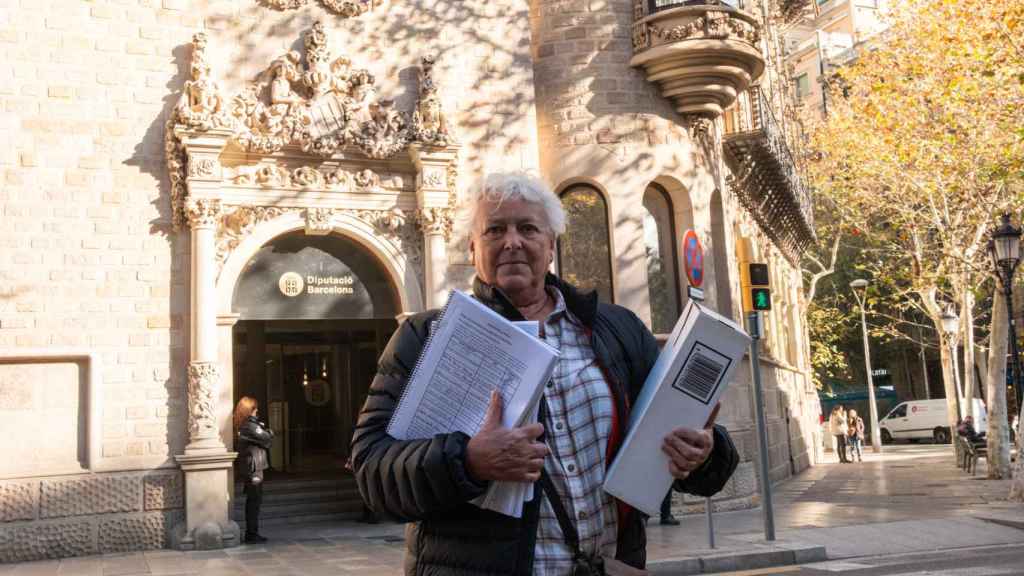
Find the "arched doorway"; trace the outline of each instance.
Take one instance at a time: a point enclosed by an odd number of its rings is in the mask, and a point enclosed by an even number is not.
[[[378,357],[397,325],[395,318],[401,311],[401,299],[387,270],[371,252],[354,240],[338,234],[315,236],[298,231],[281,235],[264,244],[245,264],[233,289],[232,308],[239,316],[232,333],[233,401],[244,395],[255,396],[263,410],[263,417],[277,433],[271,452],[272,471],[267,476],[268,484],[286,479],[338,476],[343,472],[353,428],[376,369]]]

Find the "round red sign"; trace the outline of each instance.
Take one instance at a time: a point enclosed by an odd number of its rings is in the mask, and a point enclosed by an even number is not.
[[[703,281],[703,250],[699,240],[695,231],[691,229],[686,232],[683,238],[683,243],[684,263],[685,271],[691,285],[695,288],[700,288]]]

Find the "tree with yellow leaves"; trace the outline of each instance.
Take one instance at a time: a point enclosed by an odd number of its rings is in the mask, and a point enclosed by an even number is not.
[[[1024,0],[904,0],[893,4],[888,30],[860,48],[856,62],[839,70],[830,90],[829,118],[811,128],[812,161],[808,162],[808,177],[819,193],[832,199],[878,248],[875,270],[906,287],[906,295],[942,333],[941,317],[947,302],[959,307],[971,326],[972,288],[992,270],[986,252],[988,235],[1003,212],[1019,212],[1024,206],[1024,45]],[[941,348],[950,427],[957,423],[953,363],[947,346]],[[993,334],[1005,334],[1005,326],[993,326]]]

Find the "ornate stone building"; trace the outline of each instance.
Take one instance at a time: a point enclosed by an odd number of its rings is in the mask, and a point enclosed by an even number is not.
[[[739,248],[771,266],[774,298],[763,359],[773,480],[784,478],[814,463],[819,408],[811,382],[797,258],[813,237],[808,202],[771,111],[770,21],[791,2],[764,2],[740,12],[729,3],[631,0],[435,1],[242,0],[237,2],[100,0],[90,3],[30,2],[0,7],[0,37],[9,56],[0,66],[2,206],[0,241],[0,433],[11,441],[0,444],[0,562],[161,547],[216,548],[237,544],[231,410],[242,394],[254,396],[277,434],[268,486],[327,487],[333,501],[315,500],[316,511],[266,502],[270,522],[341,517],[359,511],[343,468],[353,423],[384,345],[403,316],[442,304],[449,290],[467,288],[472,270],[454,212],[462,193],[488,171],[532,169],[560,194],[569,212],[569,233],[559,242],[557,272],[636,312],[657,334],[667,334],[689,297],[680,239],[691,228],[705,248],[703,286],[708,305],[740,321]],[[720,419],[732,429],[744,461],[715,506],[724,509],[756,505],[756,450],[749,368],[728,389]]]

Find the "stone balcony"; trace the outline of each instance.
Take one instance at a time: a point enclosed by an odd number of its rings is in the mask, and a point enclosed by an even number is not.
[[[733,174],[731,184],[741,203],[752,215],[762,229],[790,261],[796,263],[803,251],[815,241],[811,190],[803,184],[793,157],[787,144],[782,127],[776,119],[759,86],[753,86],[724,116],[723,147],[726,159]]]
[[[671,100],[679,113],[716,117],[736,101],[737,96],[761,76],[766,65],[759,49],[760,27],[757,20],[748,13],[717,0],[694,1],[634,0],[633,55],[630,65],[644,68],[648,80],[657,84],[663,96]]]

